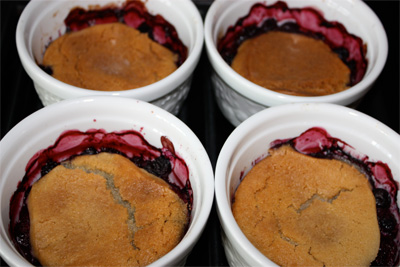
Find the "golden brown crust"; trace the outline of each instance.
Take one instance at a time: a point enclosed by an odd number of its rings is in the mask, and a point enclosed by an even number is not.
[[[348,88],[348,84],[350,80],[350,70],[328,46],[321,41],[299,34],[280,32],[269,32],[247,40],[239,47],[238,52],[232,63],[232,68],[241,75],[247,79],[261,86],[278,92],[292,95],[309,96],[327,95],[339,92]]]
[[[241,229],[248,238],[262,253],[281,266],[368,266],[376,257],[379,249],[380,239],[380,233],[376,213],[375,200],[368,181],[364,175],[351,165],[338,160],[320,159],[304,155],[295,151],[290,146],[284,146],[276,150],[271,150],[271,155],[260,162],[247,174],[237,189],[233,206],[233,213]]]
[[[43,66],[51,66],[53,71],[53,77],[67,83],[78,87],[97,90],[112,91],[124,90],[142,87],[158,81],[175,71],[177,67],[175,63],[177,56],[171,51],[150,39],[147,34],[141,33],[137,30],[121,23],[112,23],[108,24],[95,25],[77,32],[68,33],[53,41],[46,50],[43,61]]]
[[[101,153],[97,155],[80,156],[63,165],[59,165],[33,185],[28,198],[28,205],[31,227],[30,233],[33,253],[44,266],[82,265],[100,265],[105,266],[116,265],[145,266],[166,254],[179,243],[184,234],[188,220],[187,207],[177,194],[172,191],[167,183],[160,179],[135,166],[128,158],[115,154]]]

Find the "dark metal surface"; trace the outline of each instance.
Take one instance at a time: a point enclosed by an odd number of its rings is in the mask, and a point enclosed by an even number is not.
[[[32,82],[22,67],[17,53],[15,41],[15,32],[18,19],[28,1],[0,1],[1,15],[1,113],[1,138],[15,125],[30,114],[43,107],[34,89]],[[377,13],[387,32],[389,43],[389,55],[385,68],[372,89],[364,98],[357,109],[379,120],[399,133],[400,110],[399,83],[399,0],[370,0],[365,2]],[[211,67],[204,49],[198,66],[195,71],[191,91],[178,117],[183,121],[197,134],[207,151],[214,167],[220,150],[224,142],[234,128],[222,115],[216,104],[210,81],[210,75]],[[188,266],[226,266],[227,263],[220,239],[220,227],[214,206],[203,234],[186,261]],[[204,18],[210,4],[213,0],[194,0]],[[7,264],[1,260],[0,265]]]

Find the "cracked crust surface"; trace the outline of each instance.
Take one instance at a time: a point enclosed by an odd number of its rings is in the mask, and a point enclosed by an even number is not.
[[[188,220],[187,207],[177,194],[172,191],[167,183],[133,164],[129,159],[117,154],[101,153],[96,155],[79,156],[71,161],[58,166],[34,184],[28,198],[28,206],[30,218],[30,235],[33,253],[44,266],[62,266],[66,265],[83,266],[93,265],[110,266],[142,266],[147,265],[166,254],[179,243],[184,234]]]
[[[261,86],[284,94],[306,96],[315,96],[333,94],[347,89],[350,81],[350,70],[330,48],[330,47],[321,41],[300,34],[272,31],[247,40],[239,47],[238,52],[232,63],[232,68],[241,75],[247,79]]]
[[[53,73],[53,77],[64,82],[78,87],[97,90],[110,91],[116,91],[137,88],[151,84],[164,78],[177,69],[176,63],[177,56],[173,52],[150,39],[146,33],[141,33],[137,30],[121,23],[111,23],[92,26],[77,32],[68,33],[58,38],[48,46],[44,54],[43,65],[52,67]]]
[[[380,233],[377,218],[375,200],[368,181],[365,176],[354,167],[339,160],[319,159],[298,153],[289,146],[283,146],[278,149],[270,151],[270,155],[255,165],[249,172],[238,187],[232,209],[236,221],[249,240],[266,256],[281,266],[368,266],[376,257],[379,249],[380,239]]]

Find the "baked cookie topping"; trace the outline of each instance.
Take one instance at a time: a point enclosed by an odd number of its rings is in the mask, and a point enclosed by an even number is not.
[[[305,131],[296,137],[272,141],[268,157],[256,159],[253,163],[253,168],[243,179],[237,190],[242,201],[235,195],[232,200],[234,212],[242,222],[239,226],[244,228],[243,232],[250,231],[248,238],[259,250],[277,250],[270,258],[281,264],[301,264],[309,266],[313,260],[316,265],[333,260],[332,255],[345,244],[354,243],[351,247],[335,258],[339,266],[350,263],[349,259],[353,257],[354,263],[375,266],[398,266],[400,259],[400,212],[397,198],[399,187],[388,164],[380,161],[371,161],[368,156],[358,152],[343,140],[333,137],[324,128],[314,127]],[[330,245],[341,239],[340,243],[329,253]],[[364,221],[355,218],[360,211],[364,213],[360,216]],[[379,229],[378,239],[376,239],[376,222]],[[360,254],[365,253],[363,257],[355,255],[358,248]],[[253,176],[247,181],[247,175]],[[377,243],[379,247],[376,255]],[[325,250],[319,249],[323,245]],[[349,233],[353,226],[354,231]],[[365,235],[357,235],[365,232]],[[349,220],[353,216],[353,221]],[[308,251],[303,250],[308,247]]]
[[[283,146],[278,149],[270,151],[270,155],[255,165],[239,186],[235,195],[235,201],[232,208],[234,216],[242,230],[249,239],[262,253],[281,266],[369,266],[376,257],[378,253],[380,241],[380,234],[375,204],[375,200],[369,183],[365,176],[354,167],[339,160],[319,159],[296,152],[289,146]]]
[[[91,265],[97,265],[142,266],[147,265],[166,254],[179,243],[185,232],[188,221],[188,210],[186,205],[165,181],[138,167],[125,157],[117,154],[101,153],[100,154],[79,156],[56,167],[32,186],[27,202],[30,218],[30,235],[33,253],[43,266],[59,266],[72,265],[76,266]]]
[[[52,67],[52,76],[57,79],[66,83],[79,87],[89,89],[107,91],[115,91],[131,89],[145,86],[161,80],[177,69],[176,63],[177,57],[173,52],[163,46],[152,40],[146,34],[119,22],[107,24],[97,25],[75,32],[68,33],[55,40],[46,50],[43,61],[43,65]]]
[[[277,31],[272,31],[247,40],[240,46],[231,66],[237,72],[242,76],[260,86],[285,94],[305,96],[315,96],[326,95],[336,93],[347,89],[350,82],[350,70],[330,48],[320,40],[308,37],[302,34],[289,33]]]

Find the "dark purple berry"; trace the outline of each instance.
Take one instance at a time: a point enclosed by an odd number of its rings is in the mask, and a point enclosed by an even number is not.
[[[376,202],[376,206],[379,208],[389,208],[391,204],[391,200],[388,192],[384,189],[379,188],[375,188],[373,191],[373,193],[375,197]]]
[[[166,180],[168,176],[171,171],[171,165],[170,161],[166,157],[162,156],[159,157],[153,160],[144,160],[143,158],[139,157],[134,157],[132,160],[135,164],[137,166],[144,169],[150,173],[165,180]]]
[[[81,154],[88,155],[93,155],[98,153],[98,151],[93,147],[89,147],[87,148],[86,148],[84,152]]]
[[[398,260],[399,256],[399,251],[395,242],[391,238],[385,237],[381,235],[381,240],[378,255],[375,260],[371,263],[371,266],[394,266]]]
[[[379,226],[382,233],[388,235],[394,235],[398,232],[396,230],[397,228],[397,223],[393,215],[389,212],[384,212],[383,214],[379,212],[378,211],[379,216],[378,214],[379,219],[378,220]]]
[[[42,167],[41,172],[41,176],[43,176],[50,172],[53,169],[58,165],[60,164],[54,161],[50,160]]]
[[[53,75],[53,70],[51,66],[49,66],[39,65],[40,68],[48,74],[51,75]]]

